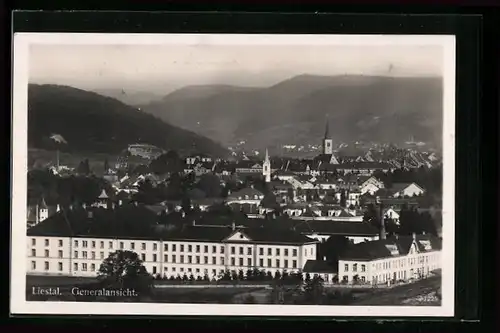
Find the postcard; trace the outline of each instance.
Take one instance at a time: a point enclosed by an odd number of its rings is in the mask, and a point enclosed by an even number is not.
[[[454,266],[455,110],[455,36],[433,35],[344,35],[15,33],[13,41],[13,92],[11,313],[16,314],[323,316],[445,317],[454,315],[455,270]]]

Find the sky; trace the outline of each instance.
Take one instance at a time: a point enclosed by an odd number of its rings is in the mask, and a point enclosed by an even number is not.
[[[443,76],[443,48],[438,45],[389,45],[385,46],[327,45],[212,45],[208,44],[190,45],[97,45],[31,44],[29,56],[30,83],[67,85],[82,89],[94,90],[99,89],[123,89],[127,91],[148,91],[152,93],[165,94],[188,85],[227,84],[242,86],[269,86],[299,74],[324,75],[339,75],[350,74],[396,76]]]

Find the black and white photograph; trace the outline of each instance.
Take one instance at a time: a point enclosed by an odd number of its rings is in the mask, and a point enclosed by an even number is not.
[[[14,35],[13,78],[12,224],[11,307],[13,313],[80,314],[347,316],[454,316],[455,150],[455,37],[442,35],[115,34],[21,33]]]

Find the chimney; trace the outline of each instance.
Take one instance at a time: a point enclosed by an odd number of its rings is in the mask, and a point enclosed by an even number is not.
[[[235,231],[236,227],[236,226],[235,222],[232,222],[232,226],[231,226],[233,231]]]
[[[186,214],[183,210],[181,213],[181,217],[183,218],[187,215]]]
[[[323,256],[323,261],[327,261],[326,256]]]
[[[412,233],[412,237],[415,242],[416,238],[416,233],[414,233],[416,232]]]
[[[60,206],[58,203],[56,207],[56,212],[59,212],[60,210]]]
[[[120,201],[119,199],[118,204],[120,207],[123,203],[123,201],[121,200]]]
[[[196,220],[193,220],[192,222],[192,226],[196,226]]]

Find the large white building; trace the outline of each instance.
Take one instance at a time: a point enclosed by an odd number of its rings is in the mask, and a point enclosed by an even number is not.
[[[360,283],[381,284],[393,283],[401,280],[406,281],[413,279],[418,279],[427,277],[431,275],[433,271],[441,268],[441,251],[442,243],[440,238],[428,235],[406,236],[392,237],[387,239],[360,243],[350,247],[348,251],[341,256],[338,265],[338,278],[340,282],[351,283],[356,281]]]
[[[317,241],[290,230],[283,230],[277,233],[270,232],[265,228],[245,228],[189,225],[180,226],[173,228],[157,225],[154,221],[157,216],[145,207],[121,207],[114,210],[102,209],[77,209],[58,213],[27,231],[27,274],[63,275],[68,276],[96,276],[102,262],[112,253],[118,250],[127,250],[137,252],[149,273],[163,275],[167,277],[189,275],[196,277],[208,275],[212,279],[227,270],[234,271],[253,269],[257,268],[273,274],[277,271],[286,271],[290,272],[302,270],[307,261],[316,259]]]

